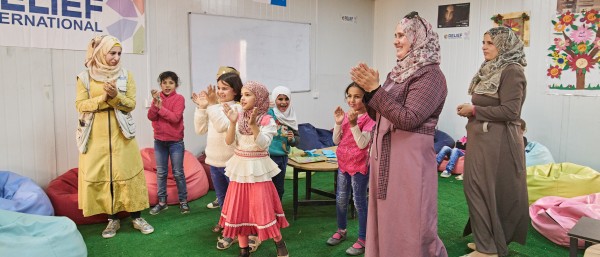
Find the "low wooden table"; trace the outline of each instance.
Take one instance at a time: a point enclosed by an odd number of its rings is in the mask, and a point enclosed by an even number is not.
[[[297,219],[297,214],[298,206],[319,205],[336,205],[335,193],[327,192],[316,188],[312,188],[311,181],[311,172],[334,172],[334,185],[337,178],[337,172],[338,168],[337,159],[330,158],[329,161],[325,161],[310,163],[298,163],[289,158],[288,165],[293,167],[293,219]],[[298,174],[301,172],[306,173],[306,195],[304,200],[298,200]],[[331,198],[333,200],[311,200],[311,193],[313,193]],[[326,149],[335,151],[337,147],[327,147]],[[319,149],[315,152],[321,154],[323,149]]]
[[[578,239],[585,240],[585,246],[588,247],[593,243],[600,243],[600,220],[593,219],[588,217],[582,217],[571,230],[567,233],[570,238],[570,257],[577,257],[578,243]]]

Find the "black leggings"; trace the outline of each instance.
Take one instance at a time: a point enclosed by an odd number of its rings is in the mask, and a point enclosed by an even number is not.
[[[130,214],[132,219],[136,219],[141,217],[141,211],[136,211],[138,212],[131,212]],[[109,215],[109,219],[115,220],[119,219],[118,218],[116,214],[111,214],[113,215]]]

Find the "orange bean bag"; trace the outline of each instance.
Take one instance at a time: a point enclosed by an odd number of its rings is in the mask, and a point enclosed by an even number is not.
[[[199,198],[205,195],[208,191],[209,185],[207,177],[203,167],[194,155],[190,151],[185,151],[183,164],[187,187],[187,201],[191,201]],[[158,202],[157,190],[158,192],[156,169],[156,162],[153,148],[145,148],[140,151],[143,161],[150,205],[156,205]],[[171,164],[169,160],[169,167],[167,179],[167,204],[179,204],[177,187],[172,172]]]
[[[50,182],[46,190],[46,192],[54,208],[55,216],[65,216],[72,220],[77,224],[83,224],[106,223],[109,215],[101,214],[85,217],[84,218],[82,210],[78,208],[78,168],[73,168]],[[121,218],[129,216],[128,212],[122,212],[117,215]]]
[[[464,156],[460,156],[455,165],[454,170],[450,173],[455,174],[463,174],[464,170]],[[447,156],[440,164],[438,167],[438,171],[442,172],[443,171],[445,170],[448,163],[449,162]]]

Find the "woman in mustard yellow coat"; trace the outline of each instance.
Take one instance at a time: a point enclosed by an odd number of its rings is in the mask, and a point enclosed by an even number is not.
[[[116,231],[120,228],[120,220],[116,217],[116,213],[124,211],[130,212],[133,219],[133,226],[144,234],[152,233],[154,229],[141,216],[141,211],[149,207],[148,196],[142,162],[137,142],[134,137],[135,129],[130,113],[136,106],[136,87],[132,75],[119,65],[122,51],[121,43],[114,36],[96,36],[88,46],[85,63],[86,69],[77,76],[77,86],[76,107],[80,115],[78,136],[79,158],[78,194],[79,208],[83,210],[84,217],[105,213],[109,215],[108,225],[102,233],[103,238],[110,238],[116,235]]]

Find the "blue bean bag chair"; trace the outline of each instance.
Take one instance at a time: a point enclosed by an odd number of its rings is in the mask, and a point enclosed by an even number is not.
[[[37,256],[56,257],[87,256],[87,249],[84,241],[74,222],[65,217],[45,216],[36,215],[0,210],[0,256]]]
[[[535,141],[529,141],[525,148],[526,165],[527,167],[537,165],[543,165],[552,163],[556,163],[555,162],[551,153],[547,147]]]
[[[0,209],[24,213],[52,216],[54,215],[54,209],[48,197],[42,188],[30,179],[9,171],[0,171]]]
[[[447,146],[451,148],[455,147],[455,140],[445,132],[436,129],[435,131],[434,138],[434,149],[436,153],[439,153],[443,146]]]
[[[300,141],[297,146],[299,149],[306,150],[318,149],[333,146],[335,145],[332,138],[333,132],[328,130],[316,128],[309,123],[303,123],[299,124],[298,131],[299,131]]]

